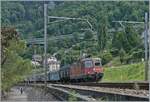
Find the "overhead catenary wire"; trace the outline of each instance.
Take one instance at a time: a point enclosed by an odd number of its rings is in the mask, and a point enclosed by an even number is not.
[[[87,22],[90,27],[91,30],[93,27],[91,23],[90,23],[88,19],[80,18],[68,17],[56,16],[48,16],[48,19],[57,19],[70,20],[82,20]]]

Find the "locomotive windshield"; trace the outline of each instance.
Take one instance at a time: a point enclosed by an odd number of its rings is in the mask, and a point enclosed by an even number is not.
[[[89,68],[93,67],[93,62],[89,60],[90,61],[85,61],[84,63],[85,65],[84,64],[85,68]]]

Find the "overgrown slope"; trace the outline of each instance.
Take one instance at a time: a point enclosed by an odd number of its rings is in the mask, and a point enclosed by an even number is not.
[[[144,69],[144,63],[137,63],[135,64],[125,65],[114,67],[108,68],[110,67],[105,68],[104,77],[102,81],[105,82],[118,82],[133,81],[137,81],[144,80],[144,72],[145,74]]]

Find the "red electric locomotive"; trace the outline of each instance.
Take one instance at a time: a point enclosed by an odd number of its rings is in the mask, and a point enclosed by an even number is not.
[[[79,80],[81,79],[86,80],[91,80],[92,78],[92,81],[96,81],[100,80],[103,76],[103,70],[101,62],[101,59],[99,58],[84,58],[82,59],[81,59],[77,62],[72,64],[71,68],[70,69],[70,79],[72,80],[76,80],[80,79]]]

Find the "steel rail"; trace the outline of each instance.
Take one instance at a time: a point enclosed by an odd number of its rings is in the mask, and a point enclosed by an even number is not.
[[[87,82],[73,83],[62,83],[65,85],[73,85],[84,86],[99,87],[113,88],[128,89],[143,90],[149,90],[149,82],[144,81],[142,82],[102,82],[98,83],[94,82]],[[60,82],[47,82],[50,84],[63,84]],[[41,84],[42,82],[43,81],[39,81],[39,83],[37,80],[37,84]],[[30,83],[33,83],[31,80]]]
[[[99,87],[103,87],[114,88],[129,89],[139,89],[137,90],[141,89],[145,90],[149,90],[149,82],[116,82],[118,83],[114,82],[104,82],[98,83],[86,82],[82,83],[84,82],[80,83],[72,83],[72,85],[88,86]]]

